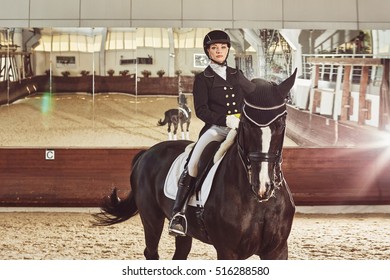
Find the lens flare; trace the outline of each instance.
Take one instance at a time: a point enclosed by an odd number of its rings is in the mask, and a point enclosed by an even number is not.
[[[51,110],[52,112],[53,102],[52,97],[50,93],[44,93],[41,100],[41,112],[44,114],[48,114]]]

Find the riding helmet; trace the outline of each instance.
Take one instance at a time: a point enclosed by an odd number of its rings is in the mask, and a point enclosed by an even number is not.
[[[229,50],[231,46],[230,36],[226,32],[219,30],[212,30],[214,31],[210,31],[205,37],[203,42],[204,50],[205,54],[209,57],[207,50],[211,44],[218,43],[227,43]]]

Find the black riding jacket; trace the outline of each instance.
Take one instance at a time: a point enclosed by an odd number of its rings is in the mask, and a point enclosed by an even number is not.
[[[242,109],[243,101],[245,94],[251,92],[255,89],[255,85],[245,77],[241,71],[230,67],[226,67],[226,80],[216,74],[209,65],[204,71],[196,75],[193,87],[194,106],[197,117],[205,122],[205,126],[200,133],[201,134],[212,125],[226,126],[226,116],[229,115],[241,113]]]

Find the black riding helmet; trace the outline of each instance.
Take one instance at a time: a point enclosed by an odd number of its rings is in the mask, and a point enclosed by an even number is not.
[[[205,37],[203,42],[204,50],[205,53],[210,60],[210,58],[207,49],[209,48],[211,44],[219,43],[223,43],[228,45],[229,50],[230,52],[231,43],[229,35],[225,32],[220,30],[213,30],[208,33]],[[226,59],[222,64],[212,60],[216,63],[221,65],[225,65],[229,52],[228,53]]]

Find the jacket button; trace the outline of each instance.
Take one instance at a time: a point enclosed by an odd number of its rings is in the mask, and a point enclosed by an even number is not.
[[[228,114],[231,114],[231,112],[232,111],[228,110]]]
[[[224,90],[227,90],[227,87],[224,87]]]

